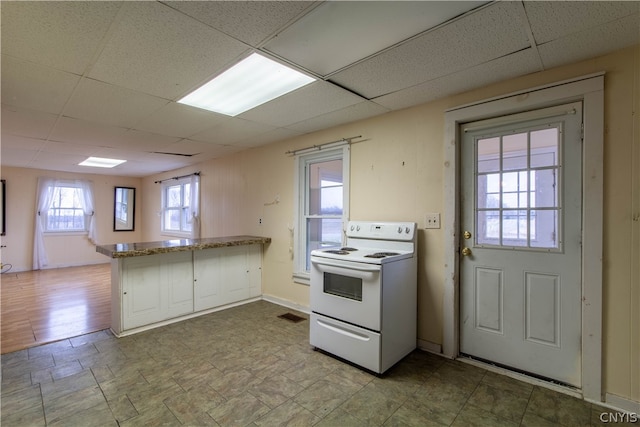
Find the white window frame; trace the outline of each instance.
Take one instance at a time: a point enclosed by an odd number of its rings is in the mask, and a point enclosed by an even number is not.
[[[88,234],[89,228],[89,223],[91,216],[84,213],[84,208],[80,200],[78,207],[61,207],[57,209],[71,209],[83,211],[83,224],[82,228],[65,229],[53,228],[49,228],[49,212],[54,208],[52,199],[52,205],[48,211],[42,213],[43,228],[44,234]],[[72,188],[83,192],[82,186],[78,185],[71,181],[65,182],[61,181],[51,186],[52,190],[55,193],[58,188]]]
[[[181,230],[166,229],[165,224],[165,214],[167,210],[179,209],[181,211],[186,208],[190,209],[191,207],[184,204],[185,200],[184,187],[185,184],[194,184],[190,177],[182,177],[184,178],[173,179],[162,182],[161,187],[161,231],[162,235],[181,237],[185,237],[189,238],[192,237],[194,223],[191,223],[191,229],[187,230],[183,228],[182,211],[180,215],[181,219]],[[166,192],[168,188],[178,185],[181,185],[181,206],[178,208],[167,208],[166,203]],[[199,192],[199,183],[195,182],[195,189],[191,187],[190,191],[194,191]],[[199,194],[195,195],[197,201],[199,198]],[[192,196],[189,201],[193,200]]]
[[[309,285],[310,273],[306,270],[307,246],[307,220],[308,216],[306,210],[309,187],[307,180],[307,170],[309,165],[314,163],[342,159],[343,195],[343,210],[341,218],[343,234],[342,239],[344,244],[344,230],[349,217],[349,193],[350,159],[350,148],[348,142],[341,142],[330,146],[323,146],[321,150],[313,149],[297,153],[295,157],[294,197],[299,201],[294,207],[293,250],[293,277],[295,282]]]

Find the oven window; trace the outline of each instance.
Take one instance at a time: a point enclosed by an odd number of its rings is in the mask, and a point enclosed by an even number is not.
[[[362,279],[324,272],[324,293],[358,301],[362,301]]]

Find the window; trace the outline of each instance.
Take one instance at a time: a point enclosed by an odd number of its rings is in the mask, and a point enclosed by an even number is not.
[[[199,237],[197,204],[199,189],[199,181],[196,176],[188,177],[167,181],[162,184],[162,232],[182,236],[187,235],[191,237]]]
[[[80,232],[86,234],[90,242],[96,244],[96,231],[92,185],[90,181],[76,180],[63,180],[43,177],[38,179],[37,202],[34,243],[33,270],[44,268],[48,263],[44,242],[44,233],[57,233]]]
[[[560,203],[558,191],[560,139],[561,129],[559,123],[548,126],[488,137],[483,137],[476,140],[477,172],[477,244],[487,246],[525,247],[532,248],[560,249],[559,236],[559,215]]]
[[[297,227],[294,232],[295,247],[294,252],[294,277],[305,283],[308,283],[310,267],[310,254],[312,250],[325,247],[341,245],[343,241],[343,226],[348,217],[348,204],[349,146],[343,143],[341,146],[311,153],[298,155],[296,159],[297,180],[296,191],[299,202],[296,208]]]
[[[80,187],[63,185],[65,186],[56,186],[52,187],[52,196],[50,208],[46,211],[44,223],[46,232],[62,232],[87,231],[87,225],[88,221],[84,212],[82,190]]]

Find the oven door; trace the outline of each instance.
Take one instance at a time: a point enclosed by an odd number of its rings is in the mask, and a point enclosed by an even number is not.
[[[380,331],[381,321],[381,265],[351,262],[312,256],[311,261],[310,294],[311,311],[376,331]]]

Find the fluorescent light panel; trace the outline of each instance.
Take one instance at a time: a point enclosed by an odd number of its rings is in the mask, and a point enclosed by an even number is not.
[[[177,102],[231,116],[235,116],[310,83],[315,79],[258,54],[254,53]]]
[[[84,166],[97,167],[108,168],[112,168],[116,166],[126,162],[126,160],[113,159],[105,158],[94,157],[90,157],[85,160],[78,165]]]

